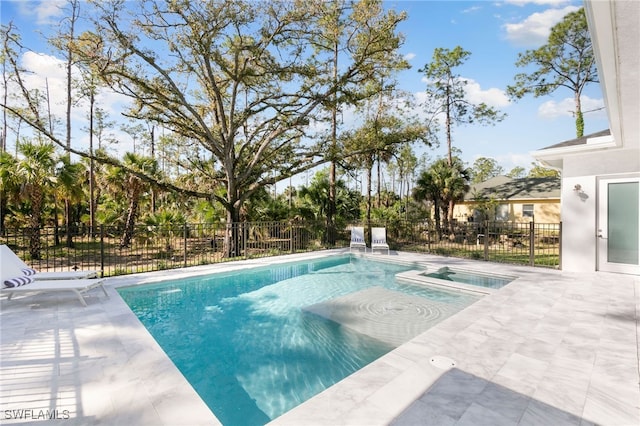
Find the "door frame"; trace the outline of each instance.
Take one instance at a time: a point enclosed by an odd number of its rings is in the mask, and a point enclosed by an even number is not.
[[[596,232],[597,270],[605,272],[611,272],[640,275],[640,258],[638,264],[628,264],[608,262],[607,256],[608,226],[607,220],[608,218],[608,184],[613,183],[638,182],[640,192],[640,175],[634,174],[633,175],[603,176],[597,179],[598,194]]]

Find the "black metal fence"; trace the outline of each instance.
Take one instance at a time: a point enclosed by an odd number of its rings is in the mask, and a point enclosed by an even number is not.
[[[497,262],[554,268],[561,268],[561,250],[562,224],[558,223],[474,222],[456,224],[453,229],[439,230],[427,225],[406,223],[388,227],[387,234],[395,246],[403,250]]]
[[[5,229],[0,238],[0,244],[6,244],[29,265],[40,271],[57,271],[77,269],[93,269],[101,271],[103,277],[194,266],[240,259],[261,257],[349,246],[350,228],[337,230],[334,236],[329,236],[324,223],[295,221],[235,223],[231,225],[191,224],[168,226],[138,226],[134,229],[133,238],[128,247],[120,247],[123,228],[101,226],[93,232],[81,227],[72,232],[73,247],[66,247],[66,230],[59,228],[41,228],[35,238],[32,229]],[[560,264],[561,224],[517,223],[498,222],[457,224],[453,229],[437,230],[426,224],[402,222],[371,225],[387,227],[387,240],[392,250],[410,251],[491,261],[557,268]],[[228,235],[234,235],[236,243],[232,251],[225,246],[229,241]],[[370,241],[368,229],[365,240]]]

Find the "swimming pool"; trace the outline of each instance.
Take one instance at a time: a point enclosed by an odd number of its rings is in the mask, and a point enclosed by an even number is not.
[[[393,349],[399,343],[376,334],[379,324],[367,331],[367,318],[350,323],[340,316],[346,306],[355,313],[376,314],[375,319],[393,317],[403,312],[417,312],[421,327],[429,327],[476,301],[477,297],[465,294],[442,291],[395,281],[395,274],[416,266],[374,261],[349,255],[328,257],[309,261],[255,268],[243,271],[118,289],[121,296],[223,424],[228,425],[255,425],[264,424],[301,403]],[[367,298],[369,293],[386,297],[390,294],[398,296],[399,304]],[[322,313],[338,307],[330,316]]]
[[[486,273],[445,266],[434,272],[428,272],[422,273],[423,276],[449,281],[496,289],[498,289],[515,280],[518,277],[492,273],[490,274]]]

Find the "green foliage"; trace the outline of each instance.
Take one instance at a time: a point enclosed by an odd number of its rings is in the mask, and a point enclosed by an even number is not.
[[[243,219],[251,222],[258,221],[278,221],[288,219],[290,216],[290,211],[288,203],[282,195],[278,196],[274,196],[265,189],[263,188],[252,196],[245,204],[243,211]]]
[[[521,178],[525,177],[525,172],[526,172],[525,168],[520,166],[516,166],[507,173],[506,176],[515,179]]]
[[[328,206],[328,195],[329,187],[328,170],[323,170],[316,174],[308,187],[302,186],[298,192],[298,197],[295,207],[295,217],[302,219],[320,221],[325,217]],[[344,227],[346,223],[358,221],[360,214],[359,204],[362,197],[358,193],[347,188],[344,180],[338,179],[336,182],[336,227]]]
[[[499,165],[495,159],[491,158],[484,157],[480,157],[475,160],[470,171],[471,173],[471,183],[474,184],[483,182],[493,177],[501,175],[504,171],[503,167]]]
[[[558,170],[547,168],[535,163],[532,163],[532,167],[528,173],[528,177],[536,178],[545,177],[560,177],[560,174]]]
[[[418,71],[424,73],[428,83],[426,91],[428,98],[427,108],[429,115],[435,118],[441,114],[445,114],[445,124],[448,152],[448,159],[450,166],[453,163],[451,125],[479,123],[485,125],[502,121],[506,115],[484,103],[474,104],[468,101],[465,89],[467,81],[459,75],[455,73],[455,69],[461,66],[467,61],[471,54],[460,46],[456,46],[454,49],[436,48],[433,54],[432,61]]]
[[[464,168],[461,160],[457,157],[453,157],[453,165],[450,166],[447,159],[441,159],[437,160],[425,171],[420,176],[414,188],[413,197],[418,201],[429,201],[433,203],[434,213],[434,217],[437,229],[441,227],[441,217],[445,216],[445,226],[450,226],[449,214],[454,204],[462,200],[469,189],[469,170]]]

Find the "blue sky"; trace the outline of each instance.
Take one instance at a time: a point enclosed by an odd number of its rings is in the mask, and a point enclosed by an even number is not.
[[[560,89],[552,95],[541,98],[526,97],[515,103],[510,102],[504,93],[506,86],[513,83],[514,75],[522,70],[514,66],[519,52],[539,47],[546,42],[550,28],[561,20],[564,15],[582,6],[582,1],[560,0],[460,1],[386,1],[384,6],[408,12],[408,19],[400,25],[400,30],[406,38],[401,51],[413,66],[399,75],[400,88],[412,93],[419,99],[426,86],[422,74],[417,71],[430,61],[435,48],[440,47],[452,49],[458,45],[471,52],[471,56],[457,72],[469,81],[468,90],[469,99],[486,102],[507,114],[507,118],[494,126],[465,125],[454,128],[453,145],[461,151],[462,158],[470,165],[480,156],[494,158],[507,171],[516,166],[529,168],[533,160],[529,152],[575,137],[574,120],[570,112],[573,106],[572,93],[567,89]],[[0,14],[3,25],[12,20],[20,30],[24,44],[42,55],[33,55],[23,58],[23,64],[37,71],[29,78],[33,85],[42,85],[46,76],[53,99],[64,99],[64,72],[58,67],[60,60],[51,56],[51,49],[44,44],[42,34],[50,32],[53,24],[59,24],[61,17],[59,5],[65,3],[52,0],[34,1],[0,0]],[[596,110],[585,114],[585,134],[606,129],[608,124],[599,85],[595,84],[587,88],[583,96],[583,111]],[[100,100],[114,118],[123,103],[117,96],[103,93]],[[442,135],[440,148],[432,149],[416,147],[418,153],[428,153],[432,159],[445,154],[445,143]],[[85,118],[81,107],[73,111],[78,121]]]
[[[538,98],[528,96],[514,103],[510,102],[504,94],[506,86],[513,83],[514,75],[524,70],[514,65],[520,52],[537,48],[546,43],[550,28],[570,12],[582,6],[582,1],[542,0],[517,0],[509,1],[407,1],[388,2],[408,12],[409,19],[400,26],[406,38],[403,50],[412,65],[412,69],[404,72],[401,77],[402,87],[413,92],[424,90],[425,85],[418,70],[430,61],[435,48],[442,47],[452,49],[458,45],[471,52],[471,56],[459,70],[460,75],[471,80],[469,96],[483,101],[507,113],[506,120],[493,126],[464,125],[454,128],[453,145],[462,150],[462,158],[470,164],[479,156],[495,158],[507,171],[516,166],[529,168],[533,159],[528,153],[549,145],[576,137],[574,119],[570,112],[573,106],[572,93],[567,89],[561,89],[549,96]],[[609,128],[599,85],[593,84],[583,93],[583,111],[599,109],[585,114],[585,134]],[[432,155],[444,155],[444,143]]]

